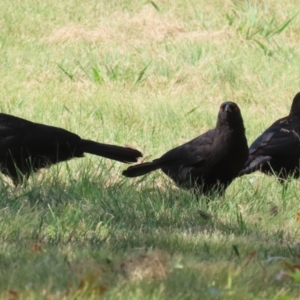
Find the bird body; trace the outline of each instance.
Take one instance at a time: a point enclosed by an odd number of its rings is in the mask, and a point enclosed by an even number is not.
[[[259,136],[252,144],[249,149],[249,158],[239,175],[249,174],[257,170],[259,170],[268,175],[276,175],[281,183],[290,176],[297,178],[299,177],[300,141],[300,92],[294,98],[289,115],[276,121]]]
[[[138,157],[143,155],[137,150],[129,148],[95,142],[93,141],[82,139],[77,135],[61,128],[46,125],[32,122],[21,118],[6,114],[0,112],[0,171],[4,174],[12,178],[15,184],[18,184],[22,179],[20,175],[24,175],[28,178],[31,172],[35,172],[42,168],[77,157],[83,157],[85,153],[89,153],[115,160],[123,162],[136,162]]]
[[[160,169],[174,181],[178,186],[189,189],[196,190],[200,193],[208,194],[215,190],[221,194],[238,174],[248,158],[248,149],[243,122],[238,106],[232,102],[226,102],[221,105],[216,127],[194,139],[165,153],[163,156],[150,162],[139,164],[134,166],[130,166],[127,170],[123,171],[123,175],[130,177],[134,177],[144,175],[155,170]]]

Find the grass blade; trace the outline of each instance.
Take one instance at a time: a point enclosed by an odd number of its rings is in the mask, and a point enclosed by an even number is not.
[[[64,73],[68,76],[70,80],[74,81],[74,75],[69,73],[69,72],[64,69],[60,64],[57,64],[58,66],[63,72]]]
[[[193,108],[185,114],[185,118],[186,117],[191,114],[200,107],[198,106],[197,106]]]
[[[94,67],[92,69],[93,74],[93,78],[95,82],[100,84],[104,82],[102,81],[104,81],[102,76],[100,74],[99,70]]]
[[[161,11],[157,4],[153,1],[148,2],[154,7],[157,12],[160,12]]]
[[[285,30],[291,23],[296,17],[299,13],[298,11],[293,17],[286,21],[283,25],[273,32],[273,36],[279,34]]]
[[[150,61],[139,73],[139,74],[133,85],[134,86],[140,82],[141,82],[142,79],[145,73],[145,72],[150,64],[152,62]]]

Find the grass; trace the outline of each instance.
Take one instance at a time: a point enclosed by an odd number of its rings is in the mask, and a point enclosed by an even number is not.
[[[243,113],[249,144],[272,122],[288,113],[292,98],[300,89],[299,6],[292,0],[262,2],[218,0],[209,1],[88,1],[5,1],[0,2],[0,77],[1,111],[42,123],[63,127],[84,137],[109,143],[134,146],[143,151],[148,160],[214,127],[219,106],[225,99],[237,102]],[[287,188],[280,186],[275,179],[257,173],[237,179],[227,190],[224,197],[216,197],[208,207],[204,196],[197,202],[189,192],[177,189],[160,171],[136,180],[122,178],[123,165],[88,155],[84,158],[55,166],[32,177],[25,186],[15,189],[4,175],[0,183],[0,294],[3,299],[183,299],[299,299],[299,192],[299,181],[291,180]]]

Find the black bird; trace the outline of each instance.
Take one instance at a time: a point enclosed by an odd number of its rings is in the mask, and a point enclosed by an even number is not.
[[[15,185],[22,183],[24,178],[28,179],[31,173],[54,164],[71,159],[75,157],[83,157],[85,152],[125,163],[133,162],[137,162],[138,157],[142,157],[142,153],[137,150],[130,148],[95,142],[90,140],[82,139],[77,135],[61,128],[36,123],[20,118],[11,115],[0,113],[0,172],[10,177],[13,181]]]
[[[246,162],[248,157],[248,148],[243,121],[239,107],[234,102],[225,102],[220,107],[218,115],[216,127],[190,141],[167,152],[159,158],[152,161],[132,166],[123,171],[123,175],[130,177],[135,177],[144,175],[155,170],[160,169],[174,181],[179,186],[185,188],[190,189],[198,194],[208,194],[216,192],[222,194],[235,177],[236,178]]]
[[[249,148],[249,156],[248,160],[240,174],[240,175],[249,174],[257,170],[259,170],[268,175],[276,175],[282,184],[290,175],[297,179],[299,177],[300,149],[300,93],[297,93],[293,100],[289,115],[276,121],[257,138]]]

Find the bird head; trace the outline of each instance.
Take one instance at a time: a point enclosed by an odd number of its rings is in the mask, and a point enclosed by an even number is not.
[[[218,116],[217,126],[222,125],[220,124],[225,125],[236,128],[236,129],[240,128],[244,130],[243,121],[240,110],[237,104],[233,102],[229,101],[228,101],[221,104]]]
[[[291,108],[289,116],[290,115],[300,115],[300,92],[296,94],[293,100]]]

